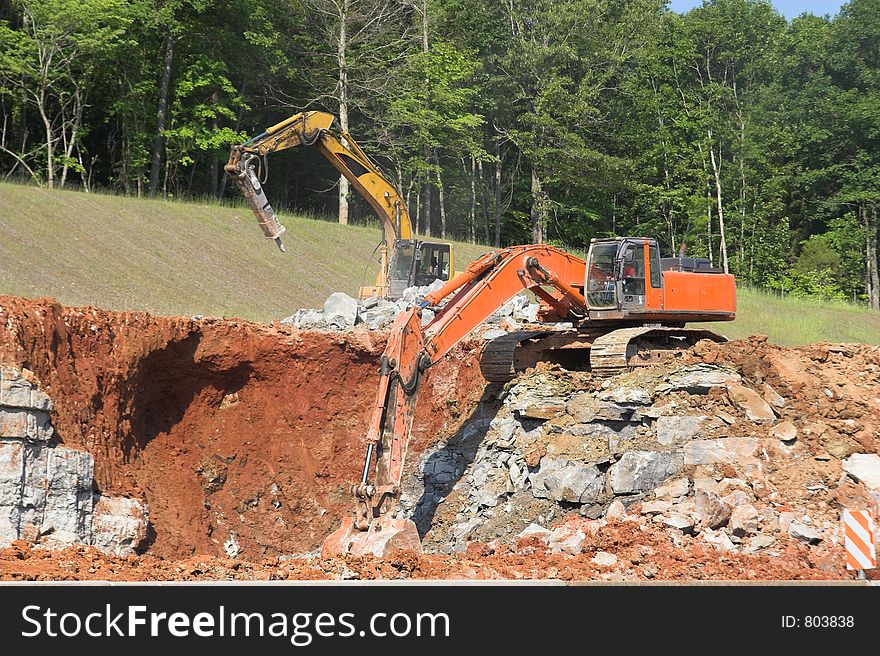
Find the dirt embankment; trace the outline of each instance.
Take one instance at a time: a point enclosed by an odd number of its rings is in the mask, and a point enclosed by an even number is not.
[[[152,531],[143,555],[111,556],[81,545],[54,552],[21,540],[0,551],[0,579],[198,580],[215,579],[545,578],[566,580],[851,579],[842,550],[840,510],[878,508],[877,458],[880,453],[880,350],[872,346],[819,344],[799,349],[778,348],[760,337],[718,345],[702,342],[681,361],[606,378],[543,364],[504,387],[486,385],[479,372],[477,339],[432,368],[420,397],[404,482],[403,506],[422,526],[427,553],[382,559],[354,557],[325,559],[309,556],[352,508],[346,489],[359,475],[384,336],[361,329],[324,334],[234,320],[165,318],[0,296],[0,364],[26,369],[54,402],[52,422],[62,443],[94,454],[96,487],[102,492],[145,499]]]
[[[95,458],[95,482],[101,491],[143,497],[148,503],[153,533],[148,552],[157,557],[181,558],[197,554],[223,556],[232,552],[247,560],[315,550],[352,504],[345,490],[359,474],[365,432],[377,382],[378,359],[384,346],[384,337],[357,330],[335,335],[303,332],[278,324],[270,326],[235,320],[156,317],[143,313],[120,313],[91,308],[66,308],[48,299],[33,301],[0,295],[0,363],[29,368],[54,402],[53,423],[63,444],[91,452]],[[466,347],[433,371],[419,408],[412,448],[413,457],[464,419],[479,400],[483,385],[474,354]]]

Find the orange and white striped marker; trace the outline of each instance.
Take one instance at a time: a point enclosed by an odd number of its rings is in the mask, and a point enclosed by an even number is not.
[[[876,554],[874,542],[874,522],[870,511],[857,511],[843,510],[844,531],[847,566],[847,570],[864,570],[876,568]]]

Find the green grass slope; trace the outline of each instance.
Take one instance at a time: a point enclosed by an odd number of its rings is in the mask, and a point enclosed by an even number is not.
[[[144,310],[159,314],[198,314],[266,321],[286,317],[299,307],[321,307],[328,294],[339,290],[355,295],[360,284],[374,284],[379,262],[373,252],[381,236],[379,228],[348,226],[282,214],[287,252],[282,255],[272,242],[264,239],[249,209],[209,204],[137,199],[68,191],[54,191],[13,184],[0,184],[0,292],[28,297],[53,296],[66,305],[93,305],[111,309]],[[455,243],[456,268],[460,269],[488,248],[483,246]]]
[[[380,229],[349,226],[291,216],[281,216],[288,230],[284,240],[289,252],[281,254],[272,243],[263,238],[249,210],[210,204],[137,199],[52,190],[0,183],[0,293],[30,297],[53,296],[66,305],[93,305],[110,309],[146,310],[158,314],[200,314],[266,321],[283,318],[299,307],[319,307],[333,290],[355,294],[359,285],[372,283],[378,266],[372,254],[380,236]],[[777,344],[796,345],[825,340],[880,343],[880,313],[844,303],[826,303],[773,296],[755,290],[739,289],[737,321],[711,326],[732,339],[765,332]],[[484,246],[455,243],[456,264],[459,269],[486,250]]]
[[[771,341],[780,345],[795,346],[822,341],[835,342],[856,342],[880,345],[880,313],[857,305],[841,302],[821,302],[813,300],[789,297],[784,298],[754,289],[738,288],[737,293],[737,319],[730,323],[703,325],[732,339],[743,338],[757,333],[769,335]]]

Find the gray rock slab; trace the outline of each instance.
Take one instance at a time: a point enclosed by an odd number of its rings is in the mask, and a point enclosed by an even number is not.
[[[817,530],[811,527],[799,522],[792,521],[788,527],[788,532],[793,538],[809,544],[818,544],[822,540],[821,536]]]
[[[51,423],[49,415],[46,411],[18,408],[0,407],[0,437],[45,441],[50,440],[55,433]]]
[[[754,390],[739,383],[733,382],[727,382],[727,388],[728,396],[733,403],[742,410],[749,420],[756,422],[774,421],[776,416],[771,406]]]
[[[357,322],[359,309],[357,301],[347,294],[340,292],[335,292],[329,296],[325,302],[323,311],[324,319],[328,325],[336,327],[343,330],[351,327]]]
[[[95,495],[93,522],[93,545],[108,555],[125,556],[135,554],[147,538],[149,520],[147,507],[139,500],[123,497]]]
[[[532,494],[537,498],[546,498],[556,501],[562,501],[576,503],[590,503],[598,501],[602,496],[604,489],[604,477],[598,467],[568,460],[545,457],[541,459],[539,469],[528,476],[532,486]]]
[[[633,450],[625,452],[621,458],[611,467],[610,474],[611,488],[615,494],[629,494],[651,490],[661,483],[681,470],[683,463],[680,455],[660,452]]]
[[[686,366],[666,376],[667,391],[673,391],[682,390],[694,394],[706,394],[711,388],[722,387],[730,380],[738,381],[742,379],[736,372],[713,365],[697,364]]]
[[[66,545],[80,543],[91,544],[91,525],[93,506],[93,478],[94,464],[93,457],[89,453],[64,447],[57,447],[48,450],[46,499],[41,532],[47,536],[46,544]]]
[[[843,461],[843,468],[847,473],[873,491],[880,491],[880,455],[873,453],[855,453]]]
[[[0,441],[0,547],[8,546],[14,541],[19,539],[19,530],[21,506],[21,494],[24,472],[24,444],[20,441]]]
[[[691,440],[699,433],[703,423],[709,418],[705,416],[683,416],[665,415],[657,418],[655,425],[658,442],[663,445],[682,444]]]
[[[0,406],[29,409],[42,410],[48,412],[52,410],[52,404],[48,395],[41,391],[33,381],[29,380],[30,374],[14,367],[0,367]]]
[[[703,440],[694,440],[684,445],[684,460],[686,465],[692,465],[726,463],[748,464],[758,462],[755,453],[758,447],[758,440],[750,437],[730,437],[726,438]]]

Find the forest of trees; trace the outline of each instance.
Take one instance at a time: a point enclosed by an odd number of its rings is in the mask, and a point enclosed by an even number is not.
[[[300,110],[330,110],[399,185],[422,234],[504,245],[540,241],[582,249],[593,236],[657,235],[668,254],[686,244],[688,254],[707,257],[748,284],[785,293],[852,300],[880,307],[877,242],[880,219],[880,0],[852,0],[833,18],[804,15],[787,22],[767,0],[711,0],[685,14],[670,12],[663,0],[0,0],[0,179],[22,179],[53,188],[71,187],[142,196],[236,198],[222,171],[229,146]],[[369,212],[317,153],[300,149],[270,157],[267,190],[274,206],[355,222],[371,220]]]

